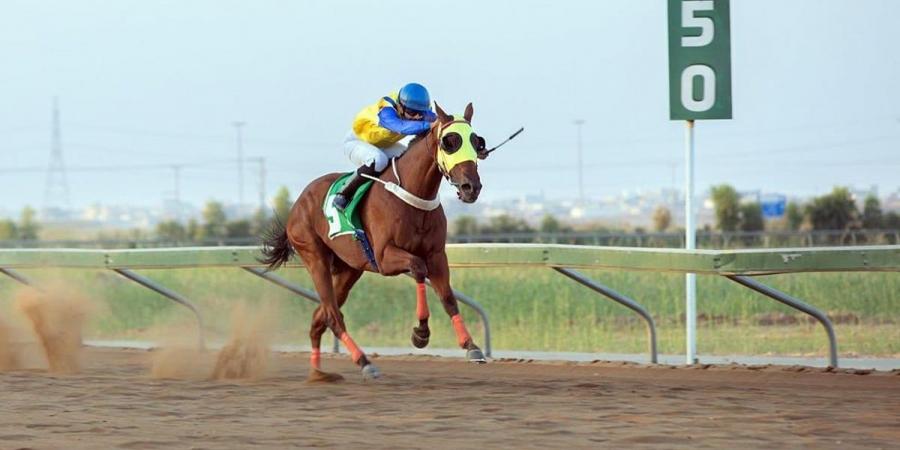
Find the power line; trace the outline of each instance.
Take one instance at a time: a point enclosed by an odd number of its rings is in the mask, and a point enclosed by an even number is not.
[[[212,160],[207,161],[188,163],[160,163],[138,164],[132,164],[71,166],[66,169],[68,173],[75,172],[116,172],[135,171],[158,170],[169,170],[174,164],[184,168],[205,168],[213,165],[230,164],[234,163],[234,160]],[[22,166],[18,167],[8,167],[4,168],[0,167],[0,173],[14,174],[19,173],[26,173],[43,172],[47,170],[46,167],[38,166]]]
[[[886,135],[862,139],[848,140],[837,142],[821,144],[809,144],[776,148],[772,148],[761,150],[754,150],[746,152],[726,153],[718,153],[709,155],[708,157],[715,157],[730,158],[737,157],[756,156],[768,154],[799,153],[824,149],[847,147],[860,144],[877,142],[895,140],[900,140],[900,136],[896,135]]]
[[[106,133],[133,136],[141,136],[181,140],[200,140],[224,142],[231,141],[234,136],[205,134],[198,134],[168,131],[158,130],[138,129],[122,128],[79,123],[69,123],[67,126],[84,129],[91,129]],[[278,138],[261,137],[245,140],[249,143],[268,145],[296,147],[304,147],[339,146],[339,140],[329,141],[319,141],[295,140]]]
[[[80,172],[115,172],[120,173],[162,170],[172,170],[172,166],[176,165],[182,168],[200,171],[219,170],[215,166],[235,164],[235,159],[194,162],[103,165],[89,166],[70,166],[66,168],[67,173]],[[760,160],[760,164],[774,164],[788,166],[801,165],[805,167],[862,166],[894,166],[900,164],[900,161],[882,160],[817,161],[806,160]],[[585,169],[610,168],[624,169],[631,168],[641,169],[649,167],[661,167],[670,169],[673,165],[678,166],[682,162],[671,160],[655,160],[651,161],[610,161],[584,164]],[[532,165],[485,166],[484,171],[489,172],[544,171],[562,172],[571,170],[571,165],[563,164],[538,164]],[[305,168],[304,162],[284,163],[278,167],[265,169],[266,173],[281,173],[312,176],[326,172]],[[0,174],[16,174],[43,173],[48,169],[43,166],[21,166],[19,167],[0,167]],[[736,165],[745,166],[755,164],[745,161],[722,161],[714,164],[732,166]],[[258,162],[259,157],[247,158]],[[340,172],[340,170],[333,170],[330,172]]]

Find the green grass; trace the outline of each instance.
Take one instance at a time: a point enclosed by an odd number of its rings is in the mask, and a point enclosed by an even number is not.
[[[646,330],[633,313],[548,269],[460,269],[453,272],[454,287],[481,302],[491,317],[495,349],[523,350],[638,353],[646,351]],[[700,354],[827,354],[826,336],[819,325],[807,323],[803,315],[721,277],[698,276],[698,310],[701,315],[698,345]],[[900,355],[900,273],[824,273],[769,276],[758,279],[816,306],[835,317],[841,355]],[[197,302],[212,333],[227,333],[230,309],[242,302],[258,308],[275,307],[279,311],[272,330],[277,342],[306,344],[313,304],[238,269],[183,269],[140,272]],[[30,270],[22,272],[42,285],[61,283],[94,299],[97,307],[85,335],[100,338],[155,337],[154,330],[175,323],[190,324],[191,317],[187,310],[111,272],[78,270]],[[415,323],[415,298],[413,282],[406,277],[384,278],[367,273],[355,288],[344,310],[349,329],[361,346],[409,346],[409,331]],[[644,304],[657,321],[660,352],[683,353],[684,275],[643,272],[617,272],[585,271],[587,275]],[[432,346],[446,348],[455,347],[450,323],[432,292],[428,291],[432,313]],[[0,278],[0,311],[10,315],[9,300],[17,286],[11,281]],[[476,315],[463,306],[463,313],[477,342],[481,340],[481,327]],[[303,269],[289,269],[279,273],[312,289],[312,285]],[[803,319],[794,325],[760,326],[765,319]]]

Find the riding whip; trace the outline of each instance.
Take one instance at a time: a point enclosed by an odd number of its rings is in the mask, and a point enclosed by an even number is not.
[[[487,155],[494,151],[514,138],[524,131],[524,127],[521,127],[520,129],[511,135],[505,140],[499,144],[490,149],[484,152],[486,153],[483,154]]]

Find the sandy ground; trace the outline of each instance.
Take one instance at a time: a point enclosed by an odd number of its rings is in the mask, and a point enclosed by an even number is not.
[[[696,368],[647,367],[624,363],[545,363],[498,360],[483,366],[446,358],[406,357],[375,357],[385,376],[376,382],[365,382],[346,357],[324,359],[325,368],[343,374],[347,380],[333,384],[306,384],[308,366],[306,354],[276,354],[271,357],[265,374],[255,381],[165,380],[151,377],[152,352],[135,350],[89,349],[83,352],[79,374],[52,374],[40,369],[16,370],[0,373],[0,449],[182,449],[339,447],[344,448],[581,448],[653,446],[661,448],[896,448],[900,439],[900,371],[863,374],[826,372],[822,369],[771,367],[740,368],[735,366]]]

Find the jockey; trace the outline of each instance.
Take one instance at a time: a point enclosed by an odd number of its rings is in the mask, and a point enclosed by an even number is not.
[[[358,187],[367,180],[362,175],[376,176],[386,168],[391,158],[400,156],[407,148],[398,141],[409,135],[417,135],[427,132],[437,117],[431,109],[430,95],[425,87],[416,83],[409,83],[402,87],[399,92],[382,98],[376,103],[366,107],[357,114],[353,122],[352,129],[346,137],[343,145],[345,153],[355,165],[359,166],[355,173],[335,196],[333,202],[334,207],[342,211],[348,204]]]

